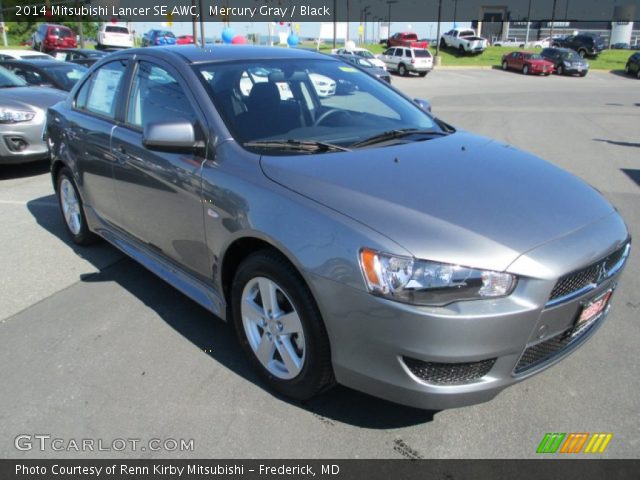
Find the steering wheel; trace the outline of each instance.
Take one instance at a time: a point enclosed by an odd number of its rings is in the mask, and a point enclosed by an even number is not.
[[[343,110],[335,108],[331,108],[320,115],[315,121],[313,125],[314,126],[319,126],[321,123],[323,121],[328,117],[335,114],[347,114],[349,113],[344,110]]]

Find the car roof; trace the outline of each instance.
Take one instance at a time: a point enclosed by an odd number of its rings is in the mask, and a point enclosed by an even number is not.
[[[68,66],[81,67],[81,65],[64,62],[55,59],[49,60],[45,60],[33,59],[35,60],[26,59],[18,60],[15,59],[11,60],[5,60],[1,63],[10,63],[16,65],[27,65],[36,67],[41,68],[61,66],[65,65]]]
[[[172,46],[148,48],[123,49],[120,53],[115,53],[109,57],[114,59],[113,55],[124,55],[128,57],[141,54],[146,54],[169,60],[180,60],[185,63],[193,64],[200,63],[221,62],[239,60],[286,59],[326,59],[331,57],[308,49],[244,45],[216,45],[203,48],[193,45],[188,46]]]
[[[21,49],[1,49],[0,54],[12,55],[25,56],[37,56],[46,55],[46,53],[41,52],[33,50]]]

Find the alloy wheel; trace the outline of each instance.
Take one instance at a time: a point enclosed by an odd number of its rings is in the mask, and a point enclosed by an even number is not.
[[[284,380],[295,378],[302,370],[305,362],[306,354],[306,346],[303,328],[298,312],[289,297],[281,287],[274,281],[264,277],[255,277],[249,281],[243,289],[241,308],[242,323],[248,343],[256,357],[262,365],[271,375]]]
[[[60,184],[60,199],[64,217],[67,225],[72,234],[77,235],[80,233],[82,226],[82,219],[79,201],[75,189],[72,184],[67,178],[63,178]]]

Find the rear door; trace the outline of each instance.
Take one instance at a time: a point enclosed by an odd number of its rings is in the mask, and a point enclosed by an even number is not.
[[[202,280],[210,280],[211,273],[208,249],[205,244],[203,209],[201,198],[201,168],[206,156],[193,153],[171,153],[148,150],[143,145],[143,130],[145,125],[152,123],[164,123],[177,120],[186,120],[193,124],[201,139],[205,139],[206,119],[190,92],[189,86],[173,67],[159,60],[142,57],[137,63],[133,75],[124,116],[124,122],[113,130],[111,154],[119,159],[114,168],[117,195],[123,215],[123,229],[157,252],[180,265]]]
[[[87,206],[92,207],[101,218],[110,223],[119,224],[121,219],[113,179],[113,166],[116,159],[111,152],[111,134],[115,126],[118,112],[122,99],[128,65],[127,60],[116,60],[103,65],[84,81],[73,101],[73,108],[68,118],[69,124],[67,130],[69,154],[77,166],[78,180],[83,192],[83,200]]]

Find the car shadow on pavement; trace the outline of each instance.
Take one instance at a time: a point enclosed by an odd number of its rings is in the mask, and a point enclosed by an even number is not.
[[[98,272],[80,275],[80,281],[93,283],[114,282],[141,301],[171,327],[200,349],[203,355],[209,356],[222,366],[262,388],[272,396],[295,407],[307,410],[325,424],[343,423],[369,429],[392,429],[430,422],[436,412],[427,411],[399,405],[364,394],[345,387],[339,386],[307,402],[295,402],[274,393],[263,383],[243,354],[231,325],[217,318],[193,301],[130,258],[122,257],[106,265],[99,261],[104,255],[93,255],[93,250],[116,249],[105,243],[90,247],[80,247],[70,241],[58,211],[49,204],[56,201],[54,194],[29,201],[27,207],[39,225],[68,245],[78,254],[93,264]]]
[[[626,73],[623,69],[618,69],[620,70],[611,70],[610,73],[617,76],[626,78],[631,80],[635,80],[637,81],[636,77],[634,75],[630,75]]]
[[[619,146],[630,147],[640,148],[640,143],[631,142],[617,141],[604,139],[594,138],[593,140],[597,142],[601,142]]]
[[[47,173],[49,170],[49,161],[41,161],[39,162],[34,162],[25,164],[7,165],[0,165],[0,180],[5,180],[23,178],[41,175]]]
[[[640,187],[640,170],[638,169],[622,169],[620,170],[624,173]]]

